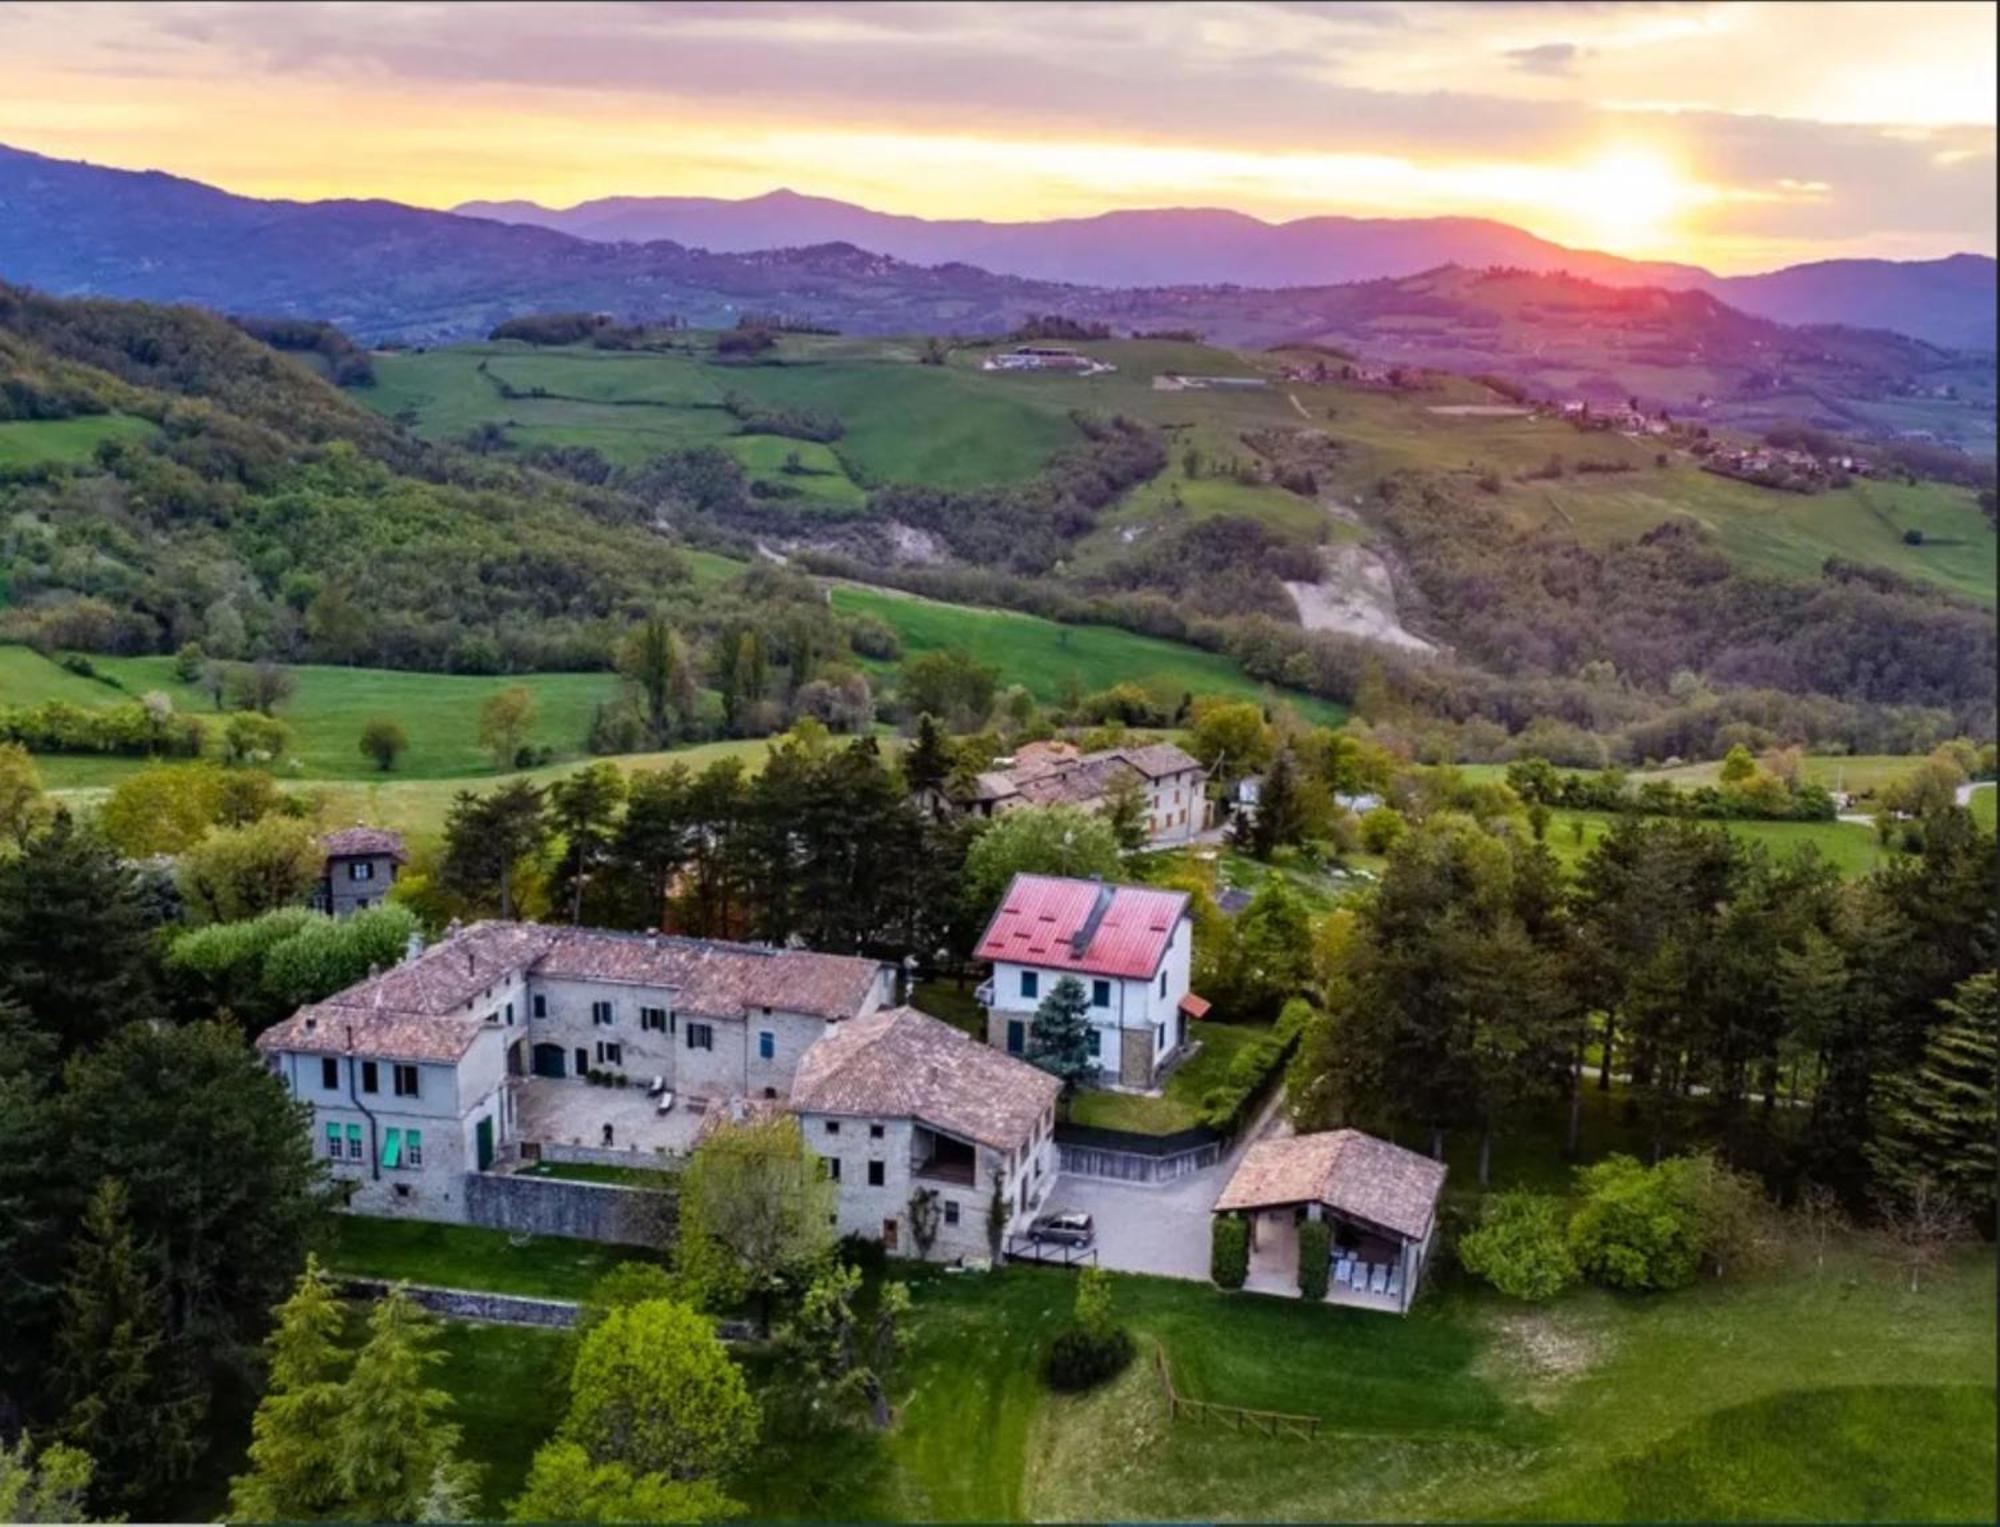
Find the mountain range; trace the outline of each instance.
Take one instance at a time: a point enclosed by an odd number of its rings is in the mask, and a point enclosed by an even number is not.
[[[1088,217],[1025,222],[938,220],[879,212],[845,202],[780,190],[743,200],[688,197],[611,197],[554,210],[530,201],[470,201],[452,209],[463,215],[546,228],[602,243],[669,241],[722,253],[841,242],[918,264],[960,263],[1034,280],[1112,287],[1228,284],[1255,287],[1319,286],[1404,276],[1449,265],[1567,273],[1609,285],[1706,291],[1742,311],[1791,324],[1836,323],[1892,329],[1941,345],[1975,350],[1995,347],[1995,261],[1970,254],[1925,261],[1832,260],[1794,266],[1759,275],[1723,277],[1691,264],[1635,260],[1556,244],[1503,222],[1476,218],[1364,219],[1321,215],[1273,224],[1229,209],[1192,208],[1116,211]]]
[[[197,305],[236,315],[325,319],[364,343],[439,344],[485,336],[498,322],[527,313],[580,311],[701,328],[732,328],[746,313],[775,314],[859,333],[1005,335],[1029,315],[1055,313],[1122,332],[1193,330],[1218,343],[1259,347],[1309,341],[1385,364],[1504,375],[1542,395],[1643,400],[1737,424],[1790,418],[1870,435],[1912,434],[1991,453],[1992,353],[1948,349],[1883,328],[1786,324],[1742,311],[1706,291],[1628,284],[1526,266],[1518,229],[1502,244],[1413,246],[1412,260],[1478,253],[1479,260],[1336,284],[1095,286],[994,272],[966,262],[918,263],[841,241],[719,252],[668,240],[607,242],[550,229],[378,201],[249,199],[169,174],[109,169],[0,148],[0,278],[63,296],[107,295]],[[1906,308],[1944,304],[1935,270],[1885,265],[1884,272],[1807,280],[1808,266],[1762,278],[1764,299],[1864,317],[1892,278]],[[778,224],[744,237],[781,237]]]

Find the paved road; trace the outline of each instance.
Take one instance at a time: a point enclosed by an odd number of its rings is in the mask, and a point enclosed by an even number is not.
[[[1249,1144],[1256,1139],[1289,1132],[1289,1126],[1276,1116],[1281,1095],[1275,1097],[1218,1164],[1163,1186],[1128,1185],[1097,1178],[1065,1174],[1055,1183],[1044,1211],[1081,1210],[1092,1214],[1096,1223],[1100,1265],[1110,1269],[1206,1281],[1209,1275],[1210,1210]]]

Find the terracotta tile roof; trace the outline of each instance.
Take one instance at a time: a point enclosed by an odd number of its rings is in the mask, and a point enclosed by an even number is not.
[[[1135,771],[1119,755],[1093,755],[1087,758],[1026,775],[1015,774],[1016,793],[1032,805],[1085,804],[1104,799],[1120,776],[1135,775]]]
[[[805,1052],[793,1082],[789,1103],[794,1112],[911,1119],[931,1127],[1002,1150],[1014,1149],[1032,1136],[1058,1096],[1060,1084],[1053,1076],[977,1041],[948,1024],[908,1007],[882,1010],[839,1026]]]
[[[1183,892],[1068,878],[1021,874],[1014,877],[975,950],[976,960],[1003,960],[1084,974],[1137,979],[1149,979],[1158,968],[1174,930],[1186,911],[1188,896]],[[1080,934],[1088,937],[1078,949]]]
[[[1113,750],[1113,754],[1150,779],[1201,769],[1200,762],[1176,745],[1169,743],[1155,743],[1150,745]]]
[[[1340,1213],[1412,1240],[1420,1240],[1429,1230],[1447,1169],[1440,1162],[1357,1131],[1342,1130],[1258,1141],[1249,1148],[1213,1208],[1219,1212],[1319,1202]]]
[[[1022,746],[1010,768],[987,771],[976,776],[975,799],[993,801],[1018,795],[1034,805],[1078,804],[1100,800],[1118,776],[1130,772],[1149,780],[1201,769],[1199,762],[1173,743],[1162,743],[1108,749],[1081,755],[1069,745],[1032,743]]]
[[[883,967],[871,960],[712,941],[491,921],[468,926],[406,962],[297,1012],[258,1037],[260,1050],[320,1053],[357,1053],[392,1059],[449,1062],[461,1057],[483,1027],[485,990],[517,974],[587,978],[673,988],[675,1008],[708,1017],[739,1017],[765,1007],[838,1021],[863,1011]]]
[[[406,859],[401,835],[391,830],[358,825],[337,830],[322,838],[323,853],[328,857],[354,857],[388,855],[403,863]]]

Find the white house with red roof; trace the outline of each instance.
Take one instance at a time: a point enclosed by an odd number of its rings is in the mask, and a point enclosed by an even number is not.
[[[1187,1040],[1187,1020],[1205,1015],[1208,1005],[1189,991],[1193,928],[1185,892],[1073,878],[1023,874],[1014,877],[975,949],[975,958],[992,963],[992,976],[979,995],[988,1012],[988,1042],[1011,1055],[1026,1055],[1034,1013],[1058,980],[1071,975],[1083,985],[1101,1079],[1111,1085],[1148,1090]]]

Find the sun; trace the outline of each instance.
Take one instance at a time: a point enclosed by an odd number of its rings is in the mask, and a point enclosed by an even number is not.
[[[1664,156],[1650,150],[1617,150],[1604,153],[1578,170],[1568,210],[1577,229],[1596,247],[1618,252],[1657,247],[1673,234],[1678,216],[1698,198],[1696,191]]]

